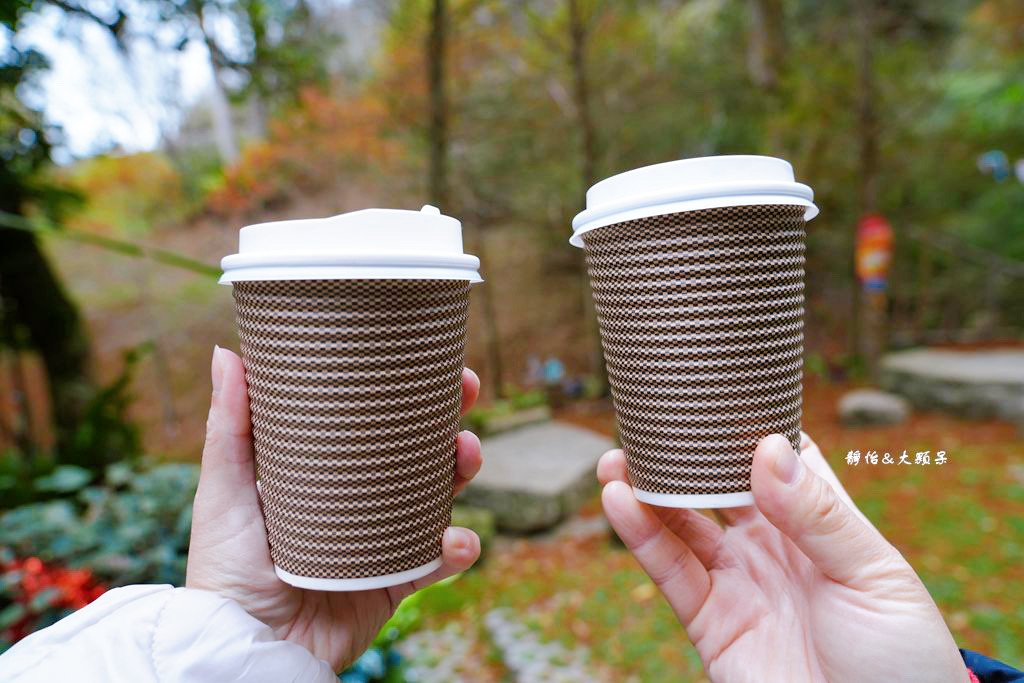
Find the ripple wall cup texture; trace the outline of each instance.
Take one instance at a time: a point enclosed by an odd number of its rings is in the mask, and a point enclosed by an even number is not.
[[[817,215],[811,187],[795,182],[791,165],[780,159],[755,156],[719,156],[675,161],[628,171],[595,184],[587,193],[587,209],[574,218],[572,244],[584,248],[629,480],[639,501],[667,507],[719,508],[753,504],[750,479],[753,452],[760,439],[771,433],[782,433],[799,453],[802,391],[805,221]]]
[[[450,520],[470,284],[480,281],[478,258],[463,253],[461,223],[429,206],[420,211],[369,209],[322,219],[284,221],[249,226],[240,230],[239,253],[224,258],[222,283],[232,285],[249,396],[259,489],[276,573],[286,583],[309,589],[345,591],[386,587],[423,577],[441,565],[441,537]]]

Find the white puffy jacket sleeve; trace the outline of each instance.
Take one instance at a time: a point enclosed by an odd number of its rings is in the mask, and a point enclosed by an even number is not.
[[[270,628],[247,613],[236,602],[206,591],[155,585],[136,585],[114,589],[54,625],[26,637],[0,657],[0,682],[75,680],[120,683],[222,682],[285,683],[289,682],[338,683],[330,666],[299,645],[277,639]]]

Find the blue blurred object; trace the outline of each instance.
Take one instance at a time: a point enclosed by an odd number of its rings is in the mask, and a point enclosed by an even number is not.
[[[571,377],[565,379],[562,384],[562,390],[565,395],[574,399],[579,398],[583,396],[585,387],[583,379],[579,377]]]
[[[1006,664],[972,651],[960,648],[960,652],[966,664],[974,673],[981,683],[1010,683],[1016,681],[1024,681],[1024,673]]]
[[[551,356],[545,360],[543,367],[543,375],[545,383],[549,385],[556,385],[560,383],[565,374],[565,369],[563,364],[557,357]]]
[[[369,679],[363,674],[350,668],[338,676],[340,683],[369,683]]]
[[[887,282],[885,278],[869,278],[862,281],[863,288],[868,291],[880,291],[886,289]]]
[[[380,678],[384,676],[387,670],[384,654],[378,648],[371,648],[365,652],[360,657],[351,667],[353,671],[358,672],[370,679]]]
[[[997,182],[1002,182],[1007,179],[1010,173],[1010,168],[1007,156],[1002,150],[991,150],[979,156],[977,162],[979,170],[983,173],[991,174]]]

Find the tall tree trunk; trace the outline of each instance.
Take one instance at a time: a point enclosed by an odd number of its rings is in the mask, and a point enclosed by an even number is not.
[[[243,17],[251,36],[254,48],[249,66],[250,80],[247,102],[247,133],[257,139],[265,139],[268,126],[270,108],[268,103],[272,94],[267,86],[266,73],[270,67],[268,56],[267,14],[268,8],[265,0],[242,0],[238,3]],[[304,4],[300,2],[296,12],[305,9]]]
[[[859,82],[858,119],[860,180],[859,193],[860,204],[863,213],[870,213],[877,210],[878,145],[878,117],[876,107],[876,92],[874,66],[874,58],[876,13],[875,0],[862,0],[858,5],[860,29]]]
[[[878,210],[878,174],[879,170],[877,97],[875,76],[874,53],[876,39],[877,11],[876,0],[862,0],[857,6],[860,33],[858,123],[859,149],[859,197],[862,216]],[[869,372],[873,379],[877,376],[879,358],[884,342],[886,298],[884,290],[865,291],[858,283],[856,287],[853,348],[860,351],[867,362]]]
[[[588,36],[588,28],[581,13],[578,0],[568,0],[570,50],[569,59],[573,80],[573,95],[578,125],[580,130],[580,166],[582,190],[584,194],[582,203],[585,207],[585,192],[596,181],[597,151],[597,136],[592,112],[590,91],[586,61],[586,51]]]
[[[3,342],[15,348],[30,347],[40,354],[48,376],[50,398],[57,434],[58,452],[73,436],[81,420],[84,408],[92,392],[92,383],[88,376],[88,342],[80,316],[50,267],[33,234],[16,229],[0,228],[0,288]]]
[[[444,211],[448,209],[447,150],[448,138],[448,106],[445,86],[446,12],[445,0],[433,0],[430,22],[430,28],[426,44],[426,58],[428,73],[429,107],[429,172],[428,179],[429,201]]]
[[[586,207],[586,191],[596,182],[598,141],[592,110],[590,86],[587,71],[586,52],[589,30],[580,8],[578,0],[568,0],[569,30],[569,64],[573,79],[573,98],[580,135],[580,153],[581,209]],[[590,373],[597,378],[603,395],[607,390],[607,374],[587,268],[581,268],[581,295],[583,310],[584,332],[588,340]]]
[[[487,365],[487,376],[485,381],[489,382],[494,397],[500,399],[505,397],[505,388],[504,365],[501,353],[501,339],[498,327],[498,317],[492,294],[494,287],[493,280],[475,289],[481,297],[482,309],[482,320],[486,336],[485,346]],[[477,236],[475,251],[483,265],[490,262],[486,242],[486,234],[483,224],[477,224],[474,231]]]
[[[210,62],[214,73],[213,86],[211,94],[211,111],[215,145],[222,162],[226,165],[237,161],[239,154],[237,139],[231,108],[218,67]]]
[[[222,162],[226,164],[233,164],[239,157],[238,140],[232,115],[231,107],[226,94],[227,90],[224,83],[219,49],[208,30],[202,6],[200,4],[194,9],[204,43],[207,48],[212,72],[212,88],[211,111],[215,144]]]
[[[781,0],[748,0],[751,22],[748,55],[748,67],[752,81],[761,88],[775,89],[779,84],[785,50],[784,14]]]

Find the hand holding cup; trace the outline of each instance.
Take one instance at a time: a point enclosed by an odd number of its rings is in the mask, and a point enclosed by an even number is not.
[[[604,485],[602,503],[612,526],[670,603],[713,681],[825,681],[847,683],[876,680],[967,681],[965,665],[939,610],[911,566],[856,508],[813,442],[803,434],[799,458],[785,438],[775,434],[760,441],[753,458],[753,494],[757,505],[723,510],[720,515],[724,528],[696,510],[655,507],[639,502],[626,482],[626,462],[620,449],[605,454],[598,465],[598,477]]]
[[[186,586],[212,591],[237,601],[248,613],[270,626],[279,638],[300,644],[339,671],[361,654],[402,599],[414,591],[469,568],[479,556],[480,548],[478,536],[468,528],[448,527],[441,541],[442,565],[428,576],[386,588],[354,592],[332,592],[305,590],[282,582],[275,573],[256,486],[248,397],[241,359],[226,349],[216,349],[212,364],[213,391],[200,479],[194,507]],[[457,438],[454,489],[461,490],[481,467],[480,441],[470,432],[460,432]],[[462,372],[461,409],[463,413],[474,403],[479,390],[479,380],[471,370]]]

